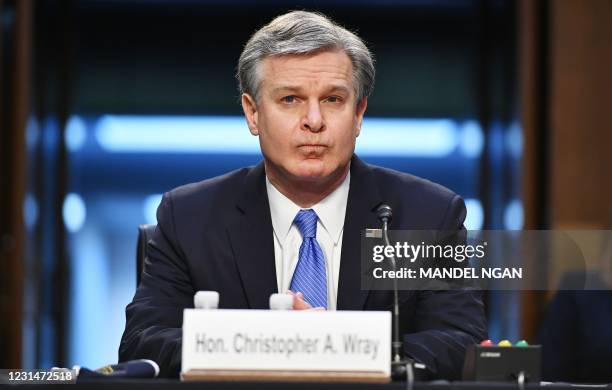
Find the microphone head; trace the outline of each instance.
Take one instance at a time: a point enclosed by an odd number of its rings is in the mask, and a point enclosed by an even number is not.
[[[392,208],[388,205],[383,203],[376,209],[377,217],[381,222],[390,222],[392,218]]]

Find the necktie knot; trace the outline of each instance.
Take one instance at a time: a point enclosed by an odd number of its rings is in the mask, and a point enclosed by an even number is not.
[[[316,238],[316,233],[317,223],[318,217],[315,211],[311,209],[304,210],[300,210],[295,217],[294,222],[301,233],[303,238]]]

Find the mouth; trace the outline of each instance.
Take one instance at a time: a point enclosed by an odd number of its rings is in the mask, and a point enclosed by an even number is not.
[[[322,156],[327,148],[327,146],[326,145],[318,144],[303,144],[298,146],[298,150],[304,155],[309,158],[314,158]]]
[[[302,144],[297,146],[299,147],[297,148],[311,148],[316,149],[327,148],[327,145],[319,144]]]

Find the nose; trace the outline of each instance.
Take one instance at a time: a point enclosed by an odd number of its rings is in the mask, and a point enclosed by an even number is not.
[[[307,111],[302,119],[302,130],[308,131],[316,133],[325,129],[325,125],[320,106],[318,101],[310,101],[307,107]]]

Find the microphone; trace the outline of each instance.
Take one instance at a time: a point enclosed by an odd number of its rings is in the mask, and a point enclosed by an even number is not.
[[[390,223],[390,222],[392,218],[392,209],[389,205],[385,204],[381,204],[377,209],[377,217],[384,225],[383,224],[383,229],[387,229],[386,228],[386,224]]]
[[[392,380],[407,380],[407,388],[412,388],[415,377],[413,364],[418,365],[411,359],[403,359],[402,348],[403,343],[400,339],[399,330],[399,310],[398,283],[396,278],[393,278],[393,291],[394,295],[393,310],[393,334],[392,349],[393,353],[391,369]],[[385,245],[391,246],[388,234],[388,227],[392,219],[392,208],[388,205],[383,203],[376,210],[377,217],[382,224],[382,234]],[[397,266],[395,256],[393,255],[389,257],[394,272],[397,271]],[[418,363],[419,369],[424,369],[425,367]]]

